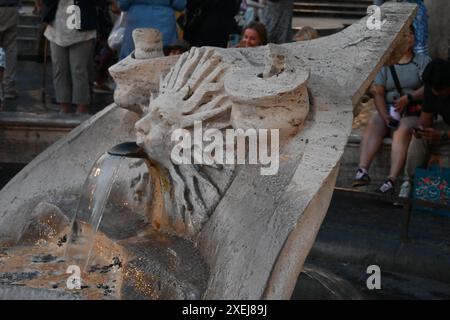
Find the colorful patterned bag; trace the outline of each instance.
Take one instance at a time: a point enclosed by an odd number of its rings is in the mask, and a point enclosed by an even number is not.
[[[424,200],[435,203],[450,206],[450,168],[446,168],[437,166],[433,166],[428,169],[417,168],[416,170],[414,183],[413,198],[416,199]],[[436,214],[450,217],[450,211],[442,209],[434,209],[415,204],[412,210],[424,211]]]

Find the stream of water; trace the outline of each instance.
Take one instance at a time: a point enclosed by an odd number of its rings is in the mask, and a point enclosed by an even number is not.
[[[116,156],[112,156],[108,154],[104,154],[95,163],[83,186],[82,192],[76,213],[71,223],[71,232],[68,237],[68,241],[65,253],[65,260],[71,261],[85,271],[89,264],[96,237],[112,187],[114,184],[121,164],[124,157]],[[81,228],[81,220],[87,221],[91,228]]]

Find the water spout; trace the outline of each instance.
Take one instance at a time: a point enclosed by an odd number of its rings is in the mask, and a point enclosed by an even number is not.
[[[135,142],[128,142],[117,145],[107,152],[111,155],[130,158],[136,158],[147,159],[147,156],[142,148],[138,146]]]

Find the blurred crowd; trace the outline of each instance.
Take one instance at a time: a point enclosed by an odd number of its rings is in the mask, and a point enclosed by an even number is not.
[[[87,113],[93,92],[113,92],[114,84],[108,73],[109,67],[133,52],[134,44],[132,37],[133,30],[140,28],[153,28],[161,31],[165,55],[182,54],[192,46],[241,47],[253,47],[273,43],[285,43],[294,40],[305,40],[317,37],[315,30],[305,29],[295,36],[292,33],[293,0],[110,0],[35,0],[33,13],[42,16],[42,22],[39,52],[45,59],[48,52],[51,56],[56,101],[59,105],[62,113],[69,113],[74,104],[78,113]],[[0,94],[0,99],[15,99],[18,94],[15,84],[16,78],[18,17],[23,10],[21,0],[0,0],[0,75],[3,85],[3,90]],[[79,9],[78,13],[70,6],[74,5]],[[79,12],[80,25],[76,18]]]

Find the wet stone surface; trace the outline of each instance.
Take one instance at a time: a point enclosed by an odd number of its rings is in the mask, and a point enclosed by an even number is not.
[[[58,247],[60,247],[64,245],[67,241],[67,235],[64,235],[63,237],[59,239],[57,243]]]
[[[67,228],[50,241],[40,240],[32,246],[22,246],[14,248],[0,248],[0,299],[45,299],[94,299],[118,299],[117,290],[121,285],[121,270],[123,258],[119,248],[100,234],[93,248],[92,265],[90,271],[86,272],[76,265],[70,256],[64,256],[67,243]]]
[[[51,262],[57,259],[58,258],[50,254],[45,254],[47,255],[40,255],[33,257],[32,262],[35,263],[46,263]]]
[[[27,280],[31,280],[37,278],[40,272],[36,271],[32,271],[34,272],[0,272],[0,285],[13,285],[19,282]]]
[[[119,257],[114,257],[112,261],[112,264],[103,266],[98,265],[98,264],[91,266],[88,272],[91,273],[97,272],[102,273],[106,273],[112,271],[114,267],[115,268],[119,269],[122,267],[122,263]]]
[[[149,299],[153,300],[164,299],[201,299],[206,288],[209,271],[205,263],[198,250],[194,247],[192,243],[184,239],[170,235],[153,233],[141,238],[132,239],[122,243],[126,249],[136,257],[130,261],[124,266],[123,275],[123,281],[121,293],[122,299]]]
[[[105,296],[112,295],[110,294],[114,293],[115,286],[111,286],[111,287],[105,284],[99,284],[98,283],[97,288],[103,290],[103,295]]]

